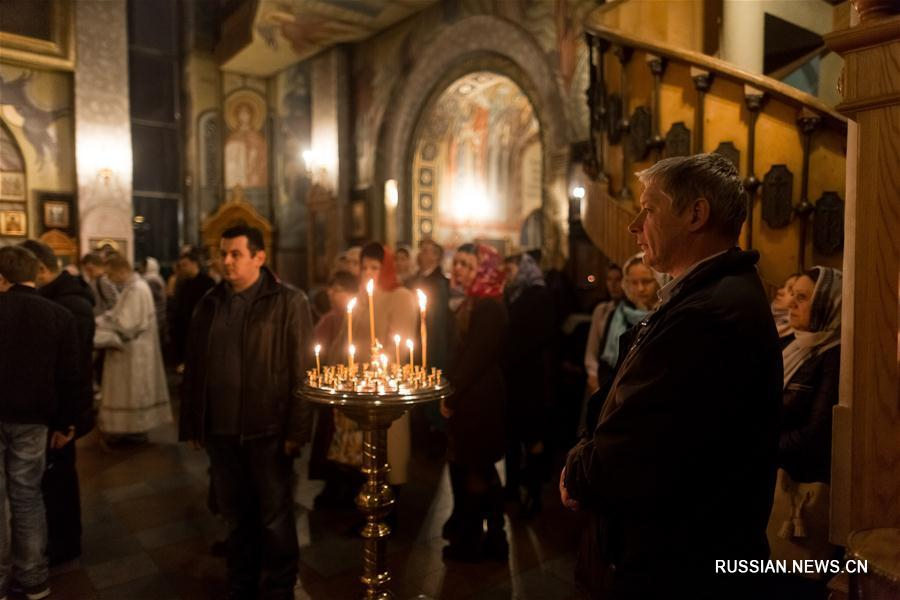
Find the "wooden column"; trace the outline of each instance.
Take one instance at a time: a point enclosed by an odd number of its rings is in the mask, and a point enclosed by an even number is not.
[[[900,17],[864,16],[860,25],[826,35],[826,44],[845,58],[842,86],[843,102],[835,108],[852,119],[848,136],[840,404],[834,409],[831,540],[843,545],[852,530],[880,527],[900,527],[900,367],[900,330],[898,326],[900,294],[900,110]]]

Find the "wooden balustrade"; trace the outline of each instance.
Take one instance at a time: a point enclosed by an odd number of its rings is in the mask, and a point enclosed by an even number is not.
[[[591,63],[590,88],[587,93],[590,111],[592,159],[587,160],[585,171],[593,179],[584,202],[583,227],[597,246],[614,261],[621,262],[637,250],[626,225],[636,216],[640,188],[634,173],[663,157],[708,151],[718,152],[732,160],[743,177],[748,194],[748,220],[741,238],[741,246],[757,248],[761,254],[760,268],[764,279],[772,287],[792,272],[818,264],[841,267],[846,119],[816,98],[776,80],[740,70],[727,62],[693,51],[668,46],[603,26],[597,10],[585,22]]]

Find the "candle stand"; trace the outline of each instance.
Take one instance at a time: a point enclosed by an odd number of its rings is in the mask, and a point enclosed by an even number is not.
[[[452,387],[439,373],[433,370],[431,376],[417,377],[413,368],[413,376],[405,377],[396,371],[397,379],[388,379],[389,375],[382,370],[384,377],[368,379],[358,378],[351,371],[349,379],[343,379],[339,376],[321,377],[318,369],[310,375],[300,392],[301,396],[310,402],[335,408],[357,423],[363,434],[363,461],[362,472],[367,478],[355,502],[367,520],[360,533],[364,541],[364,570],[361,580],[365,587],[364,600],[385,600],[395,598],[389,588],[391,577],[386,564],[386,546],[391,528],[383,521],[395,504],[393,493],[387,482],[389,467],[387,463],[387,432],[392,422],[399,418],[413,406],[446,398],[452,393]]]

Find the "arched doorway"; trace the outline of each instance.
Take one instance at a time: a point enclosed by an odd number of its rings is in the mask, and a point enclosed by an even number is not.
[[[543,154],[540,127],[533,105],[523,90],[510,77],[490,71],[476,71],[460,77],[435,94],[420,117],[412,143],[413,167],[410,180],[412,205],[412,242],[429,236],[448,248],[468,241],[477,240],[487,241],[504,251],[520,245],[522,225],[528,216],[542,207],[542,188]]]
[[[382,187],[387,180],[397,180],[399,196],[394,218],[399,240],[411,240],[416,229],[412,221],[414,207],[421,199],[411,197],[415,156],[416,131],[431,102],[454,82],[469,74],[482,71],[505,75],[524,91],[531,103],[539,123],[542,155],[542,223],[545,257],[553,257],[564,253],[568,204],[567,190],[569,154],[564,113],[555,76],[542,49],[528,33],[505,19],[487,15],[478,15],[463,19],[440,30],[416,59],[410,71],[392,92],[390,106],[380,126],[373,175],[377,192],[376,201],[383,206]],[[373,222],[376,231],[383,229],[385,213],[379,209],[374,211]]]

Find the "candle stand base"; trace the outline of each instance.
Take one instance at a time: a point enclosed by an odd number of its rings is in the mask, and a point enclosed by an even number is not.
[[[392,490],[387,483],[387,475],[390,468],[387,462],[387,431],[393,421],[399,418],[413,406],[446,398],[452,393],[452,388],[444,379],[437,385],[405,392],[392,394],[331,390],[305,385],[300,392],[305,399],[316,404],[334,407],[358,424],[363,433],[363,473],[366,477],[366,481],[356,499],[357,506],[366,518],[366,524],[362,527],[364,571],[360,579],[365,587],[364,600],[391,600],[396,597],[390,591],[391,576],[386,564],[387,554],[387,542],[391,529],[384,521],[394,507],[395,501]]]

